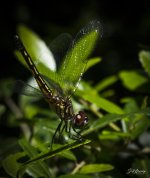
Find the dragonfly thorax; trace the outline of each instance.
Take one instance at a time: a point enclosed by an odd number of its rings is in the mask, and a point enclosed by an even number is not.
[[[49,103],[51,108],[54,110],[55,110],[55,111],[59,117],[65,121],[70,120],[72,120],[74,115],[74,113],[72,103],[70,99],[68,98],[64,98],[58,95],[54,95],[56,96],[51,96],[53,97],[49,99]]]

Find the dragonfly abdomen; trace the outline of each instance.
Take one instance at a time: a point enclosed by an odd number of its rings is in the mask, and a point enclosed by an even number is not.
[[[53,93],[52,95],[52,90],[50,90],[50,89],[46,83],[41,76],[41,75],[37,69],[30,56],[26,50],[24,46],[19,37],[19,36],[16,35],[15,37],[16,43],[16,45],[18,49],[21,53],[25,60],[30,70],[38,84],[38,85],[40,88],[44,96],[46,97],[49,96],[47,97],[52,97]]]

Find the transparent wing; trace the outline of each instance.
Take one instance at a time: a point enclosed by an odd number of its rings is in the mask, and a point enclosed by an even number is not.
[[[60,83],[57,83],[53,80],[47,77],[48,76],[41,75],[51,90],[53,90],[53,94],[54,92],[55,94],[60,96],[64,96],[64,93],[60,85],[58,84]]]
[[[97,40],[100,34],[100,22],[98,21],[92,21],[80,31],[72,42],[72,43],[63,61],[63,62],[58,71],[59,75],[62,76],[64,82],[63,89],[65,92],[66,93],[70,95],[74,92],[85,70],[85,69],[88,59],[87,59],[93,50],[95,46]]]
[[[61,34],[54,40],[50,43],[49,48],[53,54],[55,59],[57,63],[57,69],[60,65],[62,60],[66,54],[66,53],[72,42],[72,40],[73,40],[71,35],[67,33],[62,33],[64,34]]]
[[[53,55],[57,64],[57,69],[58,69],[71,44],[73,40],[71,35],[66,33],[64,33],[60,35],[50,43],[49,48]],[[64,82],[64,81],[63,77],[56,72],[50,71],[44,66],[43,68],[42,66],[42,64],[38,62],[39,63],[35,63],[36,67],[40,69],[40,73],[45,74],[41,76],[46,80],[46,81],[50,87],[51,88],[52,88],[56,91],[57,89],[57,93],[61,94],[59,95],[64,95],[62,90]],[[47,54],[41,53],[40,57],[43,58]],[[42,68],[43,69],[45,70],[43,72]],[[40,66],[40,67],[37,66],[41,65]]]
[[[40,90],[41,89],[34,88],[37,87],[39,88],[37,84],[35,87],[34,87],[20,80],[18,80],[16,81],[12,84],[11,83],[11,87],[13,87],[14,91],[15,92],[23,95],[35,97],[45,97]],[[45,81],[48,85],[51,90],[52,90],[53,94],[55,94],[60,96],[64,96],[64,94],[62,88],[54,81],[47,77],[43,75],[41,75]]]
[[[24,95],[28,96],[37,97],[43,97],[42,93],[40,92],[41,91],[24,82],[20,80],[15,81],[13,84],[11,84],[14,90],[14,92]]]

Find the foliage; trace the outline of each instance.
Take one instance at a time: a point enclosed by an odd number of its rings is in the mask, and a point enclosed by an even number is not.
[[[81,81],[77,91],[74,94],[73,103],[76,110],[80,109],[88,111],[89,121],[89,126],[82,134],[86,139],[82,142],[70,140],[65,133],[63,138],[59,142],[64,144],[54,144],[52,152],[50,149],[50,141],[55,131],[58,121],[55,114],[50,110],[48,106],[42,103],[41,98],[37,96],[37,98],[18,95],[19,101],[17,105],[12,96],[14,90],[8,86],[9,80],[1,81],[1,87],[0,96],[4,103],[0,105],[1,124],[4,118],[7,118],[7,127],[11,129],[14,128],[19,128],[19,134],[21,138],[11,138],[10,136],[0,140],[1,146],[0,151],[2,160],[1,165],[2,175],[13,177],[37,177],[82,178],[90,178],[94,177],[111,178],[116,177],[121,178],[131,176],[127,174],[127,169],[136,169],[146,171],[144,177],[150,177],[149,166],[150,161],[148,157],[149,151],[149,143],[144,135],[149,135],[150,123],[149,118],[150,114],[149,99],[149,90],[148,89],[150,85],[149,78],[150,71],[149,66],[150,56],[150,52],[142,50],[139,54],[139,59],[147,76],[138,70],[134,70],[130,71],[124,70],[115,75],[107,77],[92,87],[88,82]],[[68,68],[63,74],[63,64],[60,68],[58,77],[56,71],[56,64],[52,54],[42,40],[33,32],[24,26],[19,26],[18,32],[29,53],[34,61],[38,69],[44,76],[49,77],[57,83],[62,74],[69,78],[71,72],[76,64],[74,62],[74,58],[69,58],[69,52],[66,58]],[[97,37],[92,30],[90,34],[80,39],[70,53],[74,55],[78,54],[78,64],[81,56],[88,57],[94,47]],[[88,59],[87,69],[101,61],[100,57]],[[117,90],[115,86],[121,83],[121,89],[122,95],[116,103],[114,98],[117,98]],[[15,53],[21,63],[25,65],[24,60],[17,50]],[[86,42],[86,50],[80,52],[80,47]],[[12,110],[7,112],[6,104]],[[138,178],[142,174],[136,174]],[[45,53],[46,57],[40,55]],[[59,83],[62,87],[63,84]]]

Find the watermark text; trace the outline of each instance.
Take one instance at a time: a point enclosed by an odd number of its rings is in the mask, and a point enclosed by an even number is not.
[[[146,171],[145,170],[141,170],[137,169],[129,168],[126,173],[127,174],[131,174],[142,175],[146,173]]]

